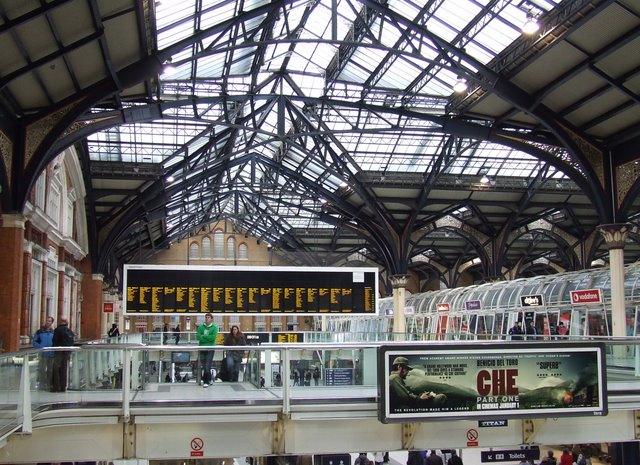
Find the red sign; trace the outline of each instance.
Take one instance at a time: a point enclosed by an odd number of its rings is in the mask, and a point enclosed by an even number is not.
[[[597,303],[602,303],[602,295],[600,289],[590,289],[586,290],[572,291],[570,292],[572,304]]]
[[[191,439],[190,443],[191,449],[191,457],[203,457],[203,453],[204,441],[200,438],[196,437],[192,439]]]
[[[478,446],[478,435],[479,437],[477,430],[473,429],[469,429],[466,434],[467,440],[467,446],[470,447]]]
[[[114,303],[110,302],[105,302],[103,305],[103,312],[106,313],[113,313],[114,311]]]
[[[450,309],[450,304],[448,303],[438,303],[436,306],[438,312],[448,312]]]

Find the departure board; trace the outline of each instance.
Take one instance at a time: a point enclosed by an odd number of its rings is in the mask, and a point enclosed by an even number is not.
[[[201,314],[210,312],[216,314],[377,314],[376,304],[378,273],[377,268],[338,268],[286,267],[221,267],[148,265],[125,265],[123,282],[125,314],[133,315],[150,314]]]

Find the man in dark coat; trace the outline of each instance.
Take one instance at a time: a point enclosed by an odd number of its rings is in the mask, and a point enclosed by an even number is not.
[[[54,356],[53,367],[52,385],[51,392],[65,392],[67,388],[68,372],[68,367],[70,356],[70,351],[56,351]],[[73,346],[75,341],[75,335],[68,326],[68,319],[62,318],[54,331],[53,338],[53,347],[66,347]]]

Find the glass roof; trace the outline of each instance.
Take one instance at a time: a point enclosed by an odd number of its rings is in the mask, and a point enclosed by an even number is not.
[[[156,2],[157,49],[172,49],[171,63],[176,69],[159,76],[159,101],[185,101],[184,105],[165,109],[160,120],[125,124],[88,137],[91,160],[160,164],[176,181],[166,184],[169,195],[167,229],[177,239],[181,229],[197,227],[214,218],[242,217],[243,224],[274,240],[296,228],[333,228],[330,224],[318,220],[323,202],[359,174],[369,172],[429,173],[451,148],[451,139],[441,125],[457,79],[464,78],[471,86],[478,64],[487,64],[522,34],[521,27],[528,15],[540,16],[557,6],[559,2],[538,0],[446,0],[438,2],[388,1],[385,7],[376,2],[341,0],[294,0],[277,3],[251,0],[164,0]],[[547,165],[525,152],[460,136],[442,171],[452,175],[531,178]],[[249,214],[259,208],[270,212],[271,220]],[[552,169],[548,177],[565,177],[561,172]]]

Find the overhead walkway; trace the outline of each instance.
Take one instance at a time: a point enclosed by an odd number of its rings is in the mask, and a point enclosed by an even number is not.
[[[465,449],[512,448],[527,444],[561,444],[635,441],[640,429],[640,362],[637,339],[606,339],[608,415],[599,417],[509,418],[505,427],[480,427],[478,420],[444,420],[414,423],[382,424],[378,419],[379,406],[377,349],[383,342],[352,343],[335,341],[354,337],[332,333],[332,342],[248,346],[242,382],[217,382],[206,389],[197,384],[197,377],[186,380],[197,367],[197,346],[190,343],[176,345],[146,345],[140,342],[107,341],[71,348],[69,391],[58,394],[45,390],[39,375],[43,353],[35,350],[3,355],[0,359],[2,437],[0,443],[0,463],[179,459],[324,454],[366,450],[405,450],[413,448]],[[323,368],[317,387],[312,378],[306,387],[303,374],[294,386],[293,369],[303,372],[317,365]],[[570,340],[553,342],[559,351]],[[223,356],[223,347],[216,349],[216,360]],[[328,337],[309,334],[306,340]],[[453,340],[442,344],[461,344]],[[433,343],[419,342],[429,348]]]

